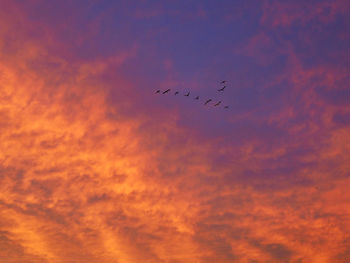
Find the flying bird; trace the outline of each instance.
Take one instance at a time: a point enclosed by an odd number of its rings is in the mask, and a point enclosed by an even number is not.
[[[222,88],[217,91],[224,91],[224,90],[226,87],[227,86],[223,86]]]
[[[213,106],[217,106],[221,104],[221,101],[220,101]]]
[[[198,95],[195,99],[195,100],[199,100],[199,96]]]
[[[228,81],[224,80],[219,83],[224,84]]]
[[[207,100],[204,104],[205,105],[207,105],[210,101],[211,103],[212,99]]]
[[[155,93],[158,94],[156,93],[160,93],[160,90],[157,90]]]
[[[179,93],[177,90],[174,95],[180,94]]]
[[[188,97],[190,94],[190,92],[189,92],[185,95],[183,95]]]
[[[168,89],[166,90],[161,94],[165,94],[168,93],[171,89]]]
[[[225,109],[228,109],[230,107],[228,106],[224,106]]]

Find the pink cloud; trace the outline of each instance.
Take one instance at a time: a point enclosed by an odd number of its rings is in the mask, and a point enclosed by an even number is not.
[[[264,2],[264,14],[261,21],[262,23],[267,25],[276,26],[287,27],[293,24],[298,24],[305,25],[310,21],[315,19],[322,23],[328,23],[334,20],[338,14],[345,14],[349,9],[349,5],[343,0],[339,0],[335,1],[321,1],[316,3],[306,2],[291,2],[269,1]]]
[[[259,262],[346,262],[349,256],[347,243],[350,223],[347,217],[349,196],[347,189],[349,182],[350,126],[345,120],[341,126],[334,123],[350,112],[348,103],[334,104],[334,97],[350,83],[346,73],[326,66],[306,68],[291,47],[280,51],[289,55],[285,71],[274,78],[264,88],[285,82],[292,84],[281,111],[260,120],[252,112],[232,118],[232,122],[243,122],[236,132],[242,138],[234,144],[224,139],[205,136],[202,131],[179,125],[176,110],[168,109],[161,111],[156,107],[136,108],[138,113],[130,116],[127,111],[136,105],[143,95],[135,92],[134,84],[118,71],[127,61],[137,56],[138,46],[118,52],[114,56],[87,61],[49,52],[52,47],[66,50],[64,43],[55,44],[50,34],[43,34],[38,40],[29,34],[37,24],[31,25],[25,16],[11,16],[0,10],[2,24],[10,26],[19,23],[19,31],[1,30],[0,95],[0,256],[4,263],[23,262],[65,262],[69,261],[100,262]],[[246,48],[242,48],[241,52],[261,60],[262,65],[267,65],[272,41],[264,32],[251,38]],[[273,25],[290,25],[298,15],[293,8],[287,15],[271,19]],[[177,85],[176,80],[170,78],[162,84],[168,87]],[[172,60],[165,60],[165,67],[173,74]],[[8,40],[16,40],[9,46],[5,46]],[[115,96],[114,101],[109,98],[114,91]]]

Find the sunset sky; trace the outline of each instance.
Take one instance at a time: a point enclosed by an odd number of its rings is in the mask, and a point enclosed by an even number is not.
[[[350,0],[183,0],[179,1],[81,0],[0,0],[0,263],[313,263],[350,263]],[[226,90],[219,92],[221,80],[227,80]],[[211,98],[209,105],[203,103]]]

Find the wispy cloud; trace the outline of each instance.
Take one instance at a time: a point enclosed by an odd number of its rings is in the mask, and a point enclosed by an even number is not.
[[[315,44],[320,35],[311,35],[300,44],[283,37],[279,27],[292,28],[298,20],[302,21],[300,34],[309,33],[306,23],[321,19],[324,24],[332,24],[338,15],[344,17],[344,3],[340,1],[330,3],[323,1],[310,14],[309,18],[302,16],[310,6],[266,1],[256,30],[238,42],[234,54],[245,62],[243,68],[256,75],[250,78],[242,71],[241,81],[231,80],[230,100],[236,102],[228,114],[212,111],[202,105],[190,106],[172,97],[154,94],[155,85],[174,89],[190,82],[196,92],[210,96],[210,89],[195,78],[183,82],[176,79],[182,74],[174,56],[159,54],[155,57],[167,77],[146,76],[137,66],[141,64],[147,73],[156,69],[145,52],[145,46],[155,48],[142,36],[127,46],[123,44],[106,52],[89,55],[83,41],[96,39],[109,13],[100,12],[100,16],[83,26],[83,33],[73,30],[77,36],[67,35],[54,18],[34,18],[35,8],[14,2],[6,2],[0,12],[0,98],[0,256],[4,263],[25,262],[103,262],[346,262],[349,258],[349,213],[348,200],[350,141],[349,102],[346,47],[336,48],[330,45],[328,58],[317,64],[298,46]],[[63,27],[81,28],[79,14],[89,15],[97,7],[90,3],[83,7],[79,4],[70,7],[72,15]],[[137,19],[149,19],[162,13],[161,9],[135,11]],[[204,20],[210,19],[210,10],[204,4],[195,15]],[[335,68],[331,58],[344,54],[340,64]],[[314,54],[321,54],[323,47],[315,45]],[[321,11],[329,5],[328,16]],[[335,35],[344,39],[344,32]],[[58,11],[58,21],[63,19]]]

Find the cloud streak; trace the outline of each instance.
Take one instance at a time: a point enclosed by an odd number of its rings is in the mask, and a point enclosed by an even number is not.
[[[34,18],[41,1],[33,1],[29,7],[18,2],[6,2],[0,12],[0,119],[0,257],[4,263],[133,262],[347,262],[349,258],[349,216],[348,200],[350,141],[347,64],[349,59],[345,54],[335,68],[333,59],[346,52],[347,48],[330,45],[326,59],[317,58],[324,50],[322,45],[315,45],[323,34],[310,35],[302,43],[289,40],[296,34],[292,27],[301,21],[299,34],[307,36],[310,30],[305,24],[320,19],[326,27],[348,14],[342,1],[331,3],[323,1],[315,7],[266,1],[252,13],[261,13],[257,27],[241,37],[230,54],[242,60],[242,68],[232,75],[241,77],[231,81],[226,98],[232,102],[232,110],[227,115],[165,95],[154,95],[154,87],[170,88],[192,84],[196,92],[210,97],[212,91],[206,82],[219,73],[215,67],[192,69],[196,76],[190,79],[180,66],[187,61],[179,61],[179,49],[173,55],[164,50],[157,51],[156,39],[163,38],[173,44],[174,39],[162,31],[152,30],[138,36],[128,45],[121,40],[115,48],[108,47],[106,52],[87,53],[107,44],[98,41],[102,29],[111,27],[106,21],[114,21],[107,10],[90,2],[86,5],[66,6],[58,4],[59,10],[70,9],[71,19],[61,25],[62,15],[60,11],[51,17],[41,16]],[[188,17],[182,6],[174,6],[134,10],[126,4],[124,8],[134,14],[133,19],[146,21],[164,19],[164,9]],[[205,5],[193,8],[199,21],[210,21],[218,10]],[[333,34],[337,39],[347,39],[343,29]],[[316,58],[312,58],[301,49],[311,47]],[[225,15],[220,22],[220,28],[231,21]],[[306,17],[298,11],[309,9],[315,10]],[[164,32],[172,32],[173,16]],[[219,26],[213,22],[206,22],[209,30]],[[212,73],[200,80],[198,76],[207,70]],[[151,61],[145,50],[150,50],[154,57]],[[244,19],[244,8],[236,22]],[[203,39],[203,46],[211,45],[211,41]],[[158,77],[151,72],[162,72],[166,75]],[[133,24],[132,30],[142,30]],[[122,39],[124,28],[118,32]],[[116,10],[115,6],[108,6],[109,10]],[[289,29],[282,33],[280,27]]]

